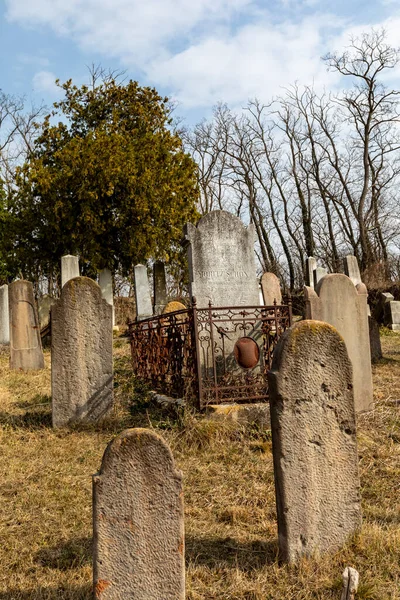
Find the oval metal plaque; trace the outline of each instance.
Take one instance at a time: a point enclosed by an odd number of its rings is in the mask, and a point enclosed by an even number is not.
[[[239,366],[246,369],[254,368],[257,364],[259,360],[260,356],[260,352],[259,348],[257,344],[252,338],[248,337],[242,337],[235,343],[234,350],[235,359]]]

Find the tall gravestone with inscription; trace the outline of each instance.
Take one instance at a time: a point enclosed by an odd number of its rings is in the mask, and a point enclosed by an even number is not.
[[[270,396],[273,455],[278,525],[278,538],[281,557],[288,562],[294,562],[305,556],[316,555],[337,549],[361,526],[360,495],[352,367],[344,340],[333,326],[323,322],[306,320],[297,323],[283,334],[276,348],[271,369],[268,374]]]
[[[99,420],[111,410],[113,403],[112,315],[112,307],[103,299],[99,285],[91,279],[84,277],[77,277],[67,282],[62,290],[60,299],[51,308],[52,343],[51,350],[52,417],[54,427],[61,427],[80,422],[94,422]]]
[[[238,217],[225,211],[213,211],[201,218],[197,225],[187,224],[184,230],[184,241],[187,245],[189,272],[190,296],[196,298],[199,318],[204,318],[204,312],[211,303],[214,308],[208,316],[212,318],[212,315],[227,316],[228,311],[218,311],[216,307],[259,307],[259,283],[256,275],[254,246],[255,234],[253,225],[245,226]],[[200,337],[201,348],[199,354],[203,390],[216,385],[225,388],[231,384],[233,375],[237,385],[245,385],[250,371],[255,373],[261,363],[262,344],[258,344],[261,334],[261,321],[256,321],[248,328],[239,327],[236,321],[229,319],[205,325],[205,329]],[[251,365],[243,366],[242,354],[252,352]],[[206,342],[208,336],[213,340],[212,345]]]
[[[44,368],[44,360],[41,341],[38,313],[36,305],[32,283],[24,280],[17,280],[9,285],[9,310],[10,332],[10,368],[18,370],[35,370]]]
[[[256,275],[254,246],[255,234],[253,225],[245,226],[239,218],[229,212],[217,210],[209,213],[200,219],[197,226],[186,224],[184,231],[184,242],[187,246],[188,251],[190,295],[195,297],[199,307],[207,307],[210,301],[214,306],[242,306],[259,305],[259,287]]]

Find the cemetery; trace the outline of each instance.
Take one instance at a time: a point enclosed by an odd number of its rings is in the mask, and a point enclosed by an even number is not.
[[[353,256],[346,257],[342,273],[322,273],[312,256],[308,258],[303,315],[293,315],[291,298],[281,292],[278,277],[268,272],[258,279],[253,255],[254,231],[228,212],[215,211],[184,229],[183,243],[188,254],[190,301],[187,306],[167,296],[164,264],[154,264],[152,294],[145,264],[134,267],[136,318],[116,327],[111,272],[100,272],[98,280],[80,276],[78,257],[64,256],[61,262],[62,290],[59,298],[45,298],[38,309],[31,282],[18,280],[2,288],[1,411],[2,545],[0,557],[7,576],[7,591],[0,591],[0,598],[197,600],[201,598],[269,599],[386,599],[398,597],[400,536],[398,494],[400,426],[399,412],[400,376],[400,337],[394,328],[377,329],[384,358],[371,362],[368,294]],[[388,293],[373,311],[379,320],[387,319]]]
[[[173,113],[179,105],[179,89],[169,97],[115,70],[89,66],[87,78],[52,82],[52,71],[37,71],[32,78],[54,95],[51,112],[43,105],[28,109],[24,98],[0,92],[0,600],[400,600],[400,214],[398,208],[400,94],[389,86],[399,72],[400,50],[390,45],[384,28],[353,36],[343,52],[329,51],[321,60],[344,90],[287,84],[276,97],[244,100],[240,94],[262,78],[268,87],[284,65],[272,64],[268,78],[255,77],[246,53],[252,33],[236,56],[226,54],[233,73],[224,73],[215,50],[215,93],[230,74],[232,107],[219,99],[197,125],[188,126]],[[173,92],[168,62],[192,52],[188,40],[196,33],[200,47],[217,14],[221,43],[243,33],[241,22],[261,28],[265,9],[245,2],[193,6],[193,25],[186,21],[184,1],[176,23],[148,0],[143,13],[157,12],[153,38],[129,4],[108,7],[99,35],[106,38],[115,15],[134,14],[106,45],[110,66],[119,42],[143,39],[149,46],[126,48],[125,61],[151,54],[153,78],[163,73],[165,90]],[[88,54],[102,42],[89,35],[93,6],[80,5],[79,27],[90,36],[84,41],[73,25],[74,3],[57,13],[56,34],[66,40],[71,34]],[[197,80],[191,111],[211,97],[199,65],[181,80]],[[305,57],[286,36],[281,50],[272,53],[296,71]],[[9,63],[16,80],[39,57],[20,52],[20,68]],[[292,3],[284,3],[285,31],[302,29],[303,20],[294,21]],[[149,53],[162,36],[163,20],[171,27],[161,52]],[[7,1],[6,21],[17,30],[18,16]],[[186,39],[178,42],[172,31],[184,26]],[[28,19],[34,31],[44,7]],[[249,81],[235,77],[243,61]],[[141,71],[150,83],[150,62]],[[40,65],[52,69],[52,62],[43,56]],[[339,28],[333,7],[329,19]],[[381,15],[393,2],[382,3]]]

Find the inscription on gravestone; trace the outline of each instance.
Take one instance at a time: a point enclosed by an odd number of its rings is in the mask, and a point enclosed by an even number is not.
[[[253,225],[245,226],[238,217],[225,211],[212,211],[200,219],[197,225],[187,224],[184,230],[184,242],[187,246],[189,266],[189,275],[190,295],[196,297],[198,307],[207,307],[210,301],[215,306],[242,306],[259,304],[259,289],[256,275],[254,246],[255,234]]]

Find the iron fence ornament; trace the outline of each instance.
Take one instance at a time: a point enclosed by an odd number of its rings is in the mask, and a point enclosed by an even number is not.
[[[135,376],[146,382],[156,390],[174,397],[181,397],[192,403],[197,400],[198,407],[203,408],[208,404],[232,402],[268,401],[267,372],[271,366],[274,349],[283,332],[292,324],[291,302],[282,305],[235,307],[215,307],[210,304],[207,308],[198,308],[193,297],[192,307],[186,309],[153,317],[137,322],[128,323],[133,365]]]

